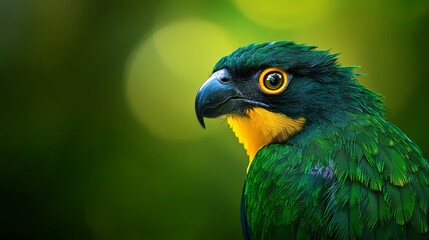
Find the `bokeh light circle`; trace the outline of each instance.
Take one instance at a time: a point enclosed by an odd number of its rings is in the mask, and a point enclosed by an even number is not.
[[[187,19],[172,23],[156,30],[152,35],[145,39],[130,57],[127,68],[126,94],[132,111],[141,122],[150,132],[158,137],[166,139],[193,139],[208,134],[199,125],[194,112],[194,102],[196,93],[203,82],[208,78],[215,63],[223,56],[228,54],[233,50],[233,46],[222,28],[211,22],[198,19]],[[218,122],[208,121],[208,131],[215,129]]]
[[[281,29],[289,29],[301,27],[308,25],[317,21],[328,13],[330,0],[303,0],[299,1],[295,0],[269,0],[263,1],[249,0],[234,0],[236,7],[247,17],[258,24],[268,28]]]

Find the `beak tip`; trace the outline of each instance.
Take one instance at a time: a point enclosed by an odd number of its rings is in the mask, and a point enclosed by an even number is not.
[[[204,120],[204,117],[201,113],[200,115],[198,111],[197,114],[197,118],[199,123],[203,129],[207,129],[206,128]]]
[[[204,120],[204,104],[202,104],[202,94],[200,90],[197,94],[196,100],[195,103],[195,112],[199,123],[204,130],[206,128]]]
[[[200,121],[200,124],[203,129],[207,129],[206,128],[204,121]]]

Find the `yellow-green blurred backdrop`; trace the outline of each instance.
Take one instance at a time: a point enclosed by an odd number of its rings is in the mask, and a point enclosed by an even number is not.
[[[1,104],[0,127],[0,239],[240,239],[239,204],[247,161],[244,151],[223,120],[209,120],[207,131],[200,128],[194,114],[194,96],[199,87],[208,77],[216,61],[236,48],[254,42],[292,40],[341,53],[341,64],[363,66],[357,71],[367,74],[358,81],[385,96],[389,113],[386,117],[406,132],[429,156],[428,74],[429,64],[429,0],[396,1],[284,0],[251,1],[239,0],[204,1],[200,0],[168,0],[147,2],[134,0],[115,1],[111,0],[1,0],[0,5],[0,94]]]

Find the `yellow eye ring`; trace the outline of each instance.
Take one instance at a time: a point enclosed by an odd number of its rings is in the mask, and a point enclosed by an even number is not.
[[[288,81],[288,77],[285,71],[279,68],[275,67],[269,67],[262,71],[260,75],[259,76],[258,82],[261,89],[264,93],[273,95],[281,93],[285,88],[287,85]]]

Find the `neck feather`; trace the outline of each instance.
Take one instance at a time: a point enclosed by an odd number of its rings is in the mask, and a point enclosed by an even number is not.
[[[237,137],[239,142],[243,144],[249,158],[249,164],[247,170],[248,170],[258,150],[267,144],[284,142],[293,135],[301,130],[306,120],[303,118],[293,119],[280,113],[274,113],[262,108],[253,108],[248,110],[247,110],[245,115],[231,115],[227,116],[227,121],[230,126]]]

